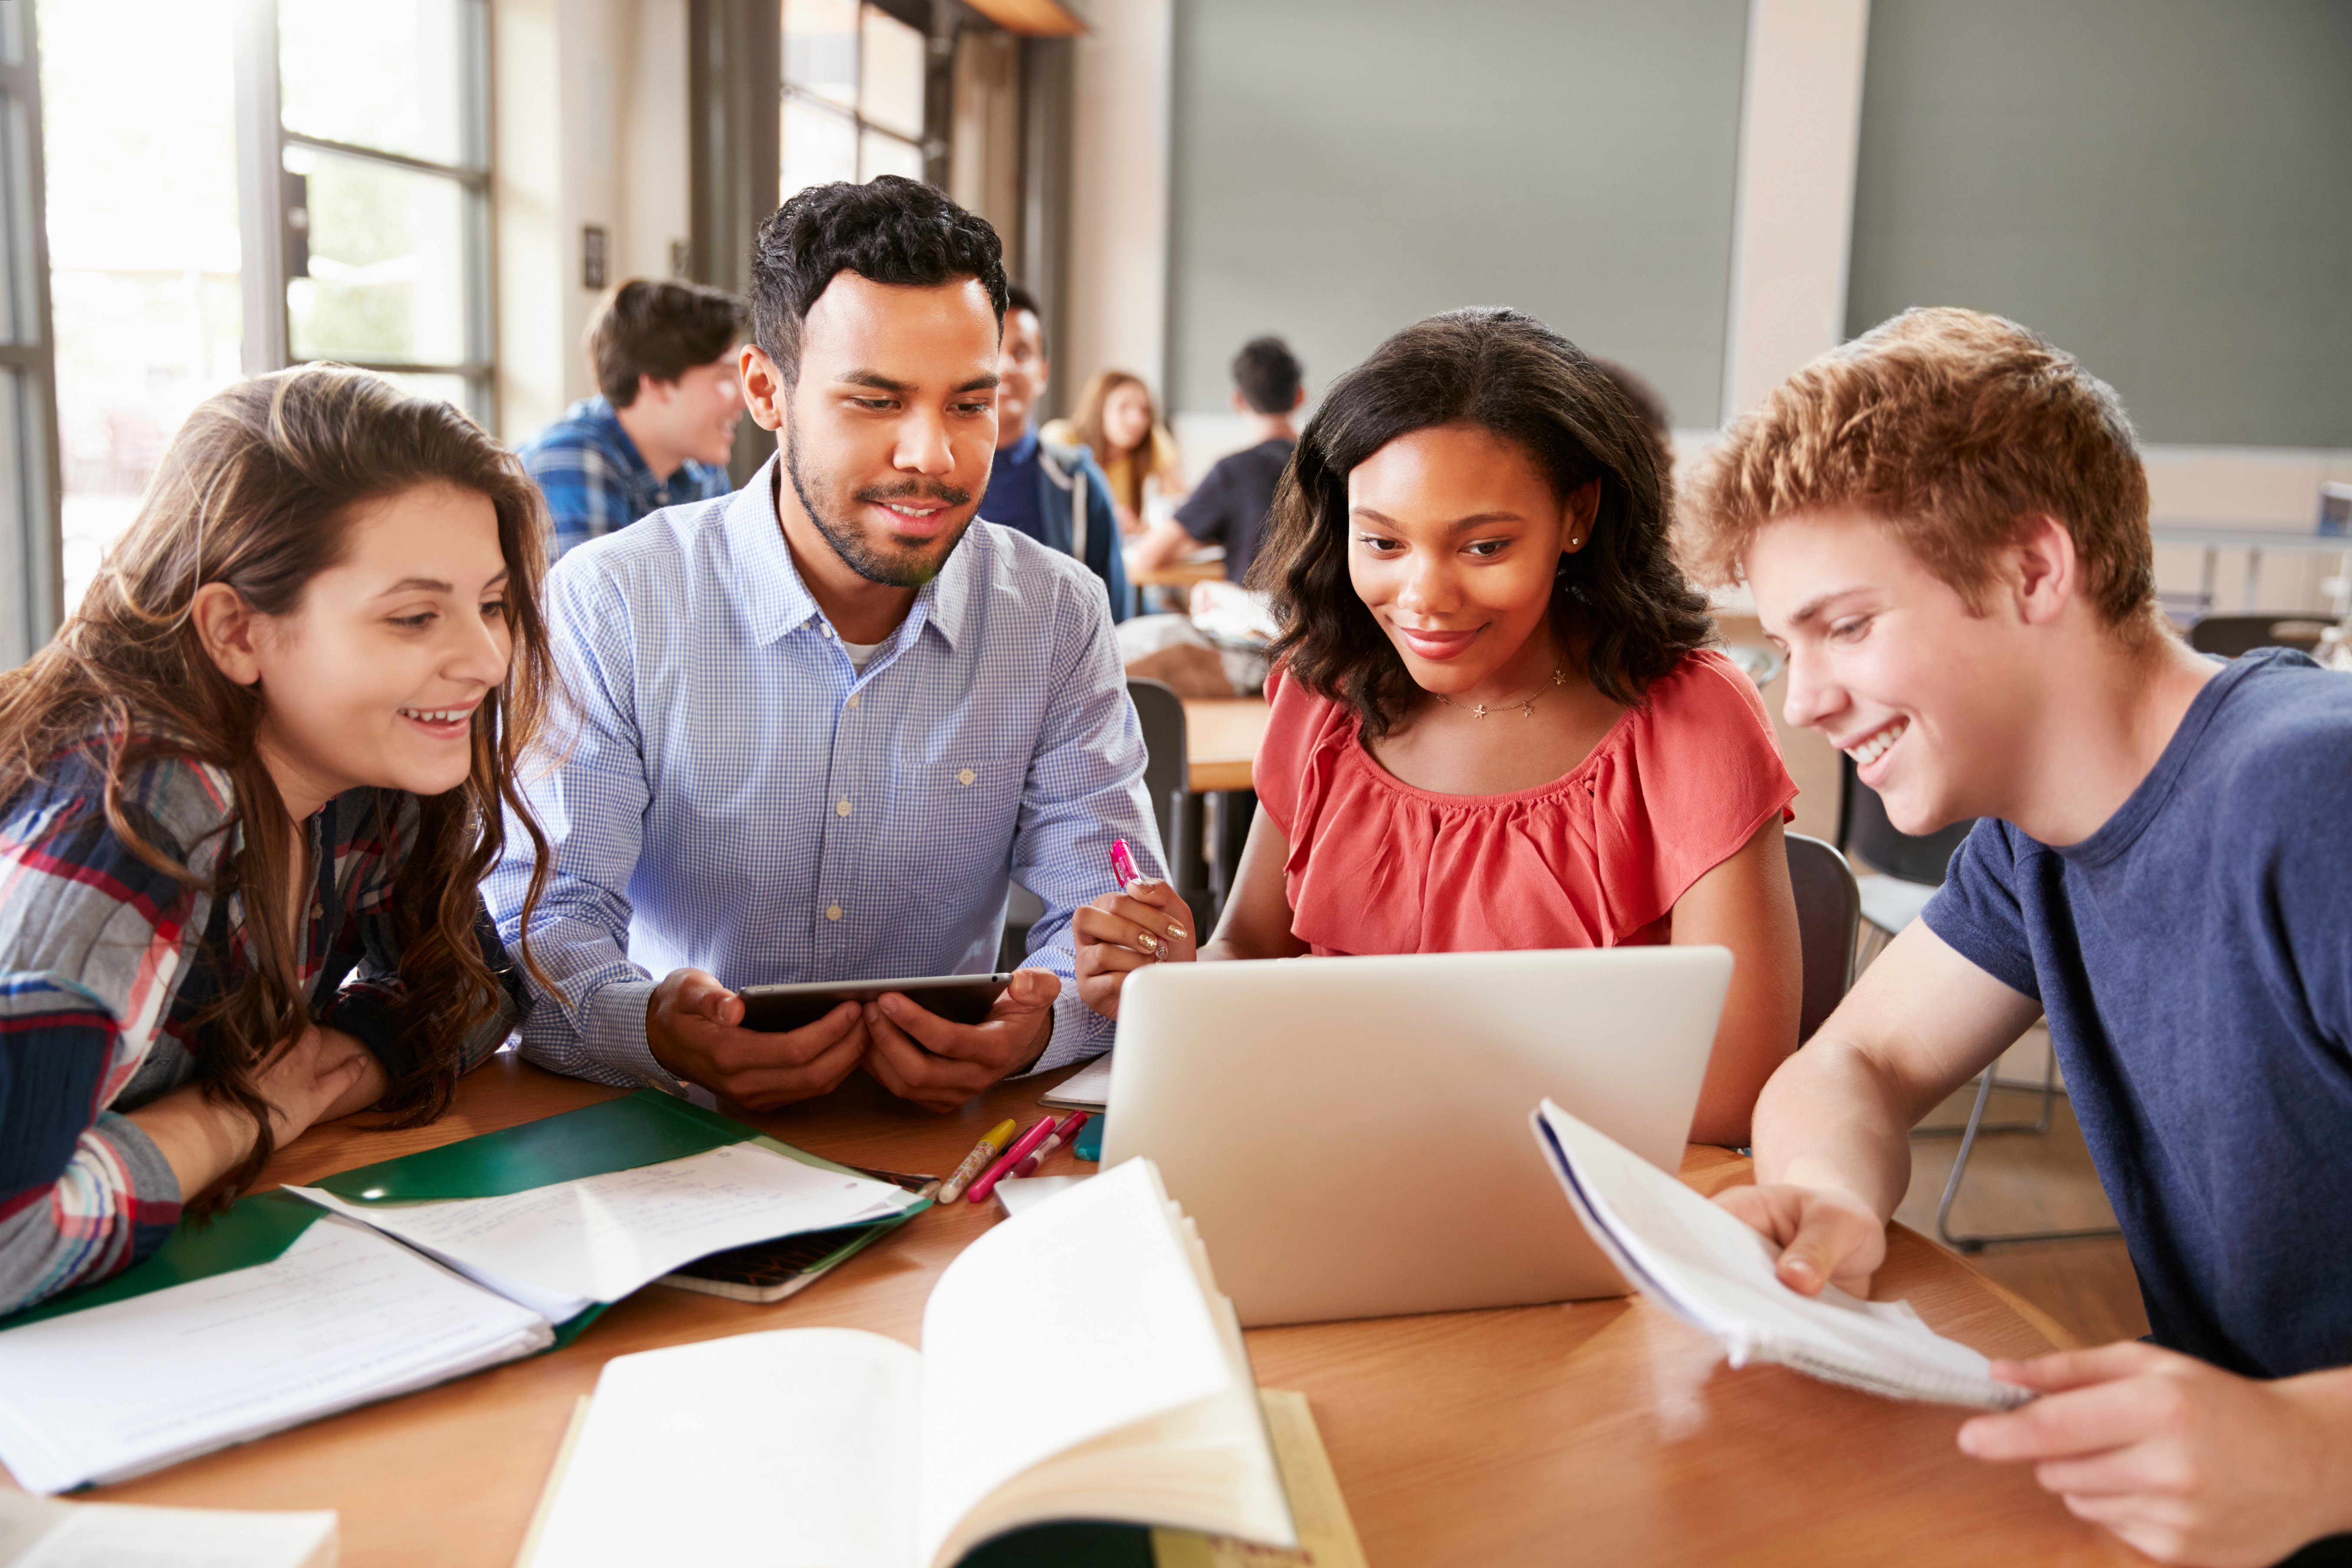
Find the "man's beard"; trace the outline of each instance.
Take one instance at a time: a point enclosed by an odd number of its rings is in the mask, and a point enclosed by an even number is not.
[[[919,546],[902,546],[895,552],[877,550],[862,531],[848,520],[830,516],[814,501],[803,468],[794,420],[786,413],[785,469],[803,509],[845,563],[868,581],[888,586],[918,589],[938,575],[971,525],[970,517],[951,531]],[[966,506],[972,500],[969,491],[931,481],[912,479],[893,488],[869,487],[855,492],[851,500],[861,504],[926,500],[950,507]]]

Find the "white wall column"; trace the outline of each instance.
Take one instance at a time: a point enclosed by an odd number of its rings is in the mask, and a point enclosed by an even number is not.
[[[583,281],[583,229],[592,224],[607,231],[607,284],[635,276],[668,277],[670,245],[689,232],[685,0],[494,0],[494,181],[500,435],[513,444],[556,418],[569,402],[594,391],[581,341],[600,293]]]
[[[1103,368],[1121,368],[1144,376],[1164,407],[1172,0],[1095,0],[1074,5],[1091,30],[1076,41],[1075,55],[1070,232],[1065,342],[1053,345],[1054,373],[1062,379],[1066,406],[1072,406],[1084,382]]]
[[[1869,0],[1750,0],[1722,419],[1726,422],[1753,405],[1797,367],[1843,340]]]

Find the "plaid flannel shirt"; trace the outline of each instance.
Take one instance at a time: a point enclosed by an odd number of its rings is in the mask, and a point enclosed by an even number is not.
[[[606,399],[599,395],[575,402],[560,419],[516,449],[547,500],[553,524],[552,550],[556,556],[586,541],[617,531],[662,508],[723,496],[732,488],[725,468],[688,458],[667,480],[656,479]]]
[[[179,1218],[184,1194],[159,1149],[122,1113],[196,1079],[196,1063],[185,1042],[194,1016],[222,994],[221,963],[240,970],[250,955],[239,899],[216,900],[206,887],[241,844],[228,774],[179,756],[155,757],[134,765],[124,779],[121,807],[139,836],[200,879],[194,888],[142,861],[105,819],[101,767],[94,746],[68,752],[0,809],[0,1314],[124,1268],[155,1249]],[[307,824],[317,876],[301,923],[299,979],[310,990],[313,1016],[362,1040],[397,1086],[416,1070],[416,1049],[397,1023],[399,948],[390,915],[393,874],[414,842],[419,817],[414,795],[365,788],[339,796]],[[525,1005],[509,970],[507,1005],[467,1041],[457,1071],[476,1066],[503,1042]],[[486,916],[478,932],[495,968],[506,968]]]

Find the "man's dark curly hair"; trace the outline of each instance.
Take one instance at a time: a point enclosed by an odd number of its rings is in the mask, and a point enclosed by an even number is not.
[[[1475,424],[1525,450],[1561,500],[1597,478],[1601,491],[1591,538],[1580,552],[1563,556],[1551,611],[1563,644],[1587,643],[1584,674],[1599,692],[1622,704],[1639,704],[1648,685],[1712,635],[1705,598],[1687,584],[1670,549],[1671,496],[1641,414],[1612,379],[1570,341],[1520,311],[1488,306],[1435,315],[1401,331],[1331,385],[1304,433],[1275,495],[1268,539],[1250,574],[1251,585],[1270,592],[1281,634],[1269,650],[1307,690],[1352,706],[1368,738],[1383,736],[1403,715],[1418,690],[1400,657],[1349,582],[1348,475],[1389,442],[1418,430],[1452,424]]]
[[[962,209],[935,188],[900,176],[883,175],[863,184],[842,182],[810,187],[794,195],[761,225],[753,258],[752,305],[755,341],[791,385],[797,382],[803,322],[837,272],[848,270],[878,283],[901,286],[938,286],[976,277],[989,296],[1000,326],[1008,305],[1008,287],[999,236],[985,220]]]

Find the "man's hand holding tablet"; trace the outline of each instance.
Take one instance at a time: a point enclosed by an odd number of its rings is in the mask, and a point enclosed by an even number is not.
[[[646,1009],[646,1044],[657,1062],[673,1074],[721,1094],[755,1111],[826,1094],[840,1084],[863,1058],[870,1043],[862,1008],[854,1001],[843,1001],[813,1024],[783,1033],[764,1033],[741,1026],[746,1005],[740,996],[707,972],[688,967],[674,972],[658,984]]]
[[[860,1063],[892,1093],[931,1110],[952,1110],[1007,1075],[1034,1064],[1048,1044],[1059,978],[1045,971],[907,980],[877,993],[874,982],[819,983],[731,990],[703,970],[680,969],[660,983],[647,1007],[647,1044],[658,1063],[673,1073],[759,1111],[822,1095],[837,1087]]]
[[[1059,977],[1045,970],[1019,969],[981,1024],[961,1024],[925,1009],[902,992],[888,992],[865,1006],[863,1023],[869,1042],[865,1058],[866,1071],[895,1095],[935,1110],[952,1111],[996,1082],[1035,1063],[1050,1042]]]

